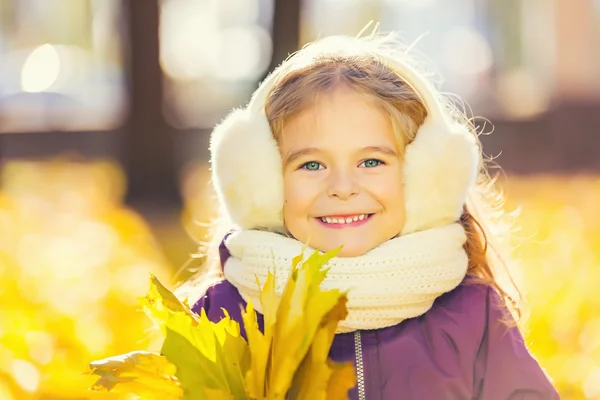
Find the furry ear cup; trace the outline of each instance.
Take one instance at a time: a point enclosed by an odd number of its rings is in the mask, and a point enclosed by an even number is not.
[[[282,165],[279,151],[264,112],[252,112],[248,109],[239,109],[234,111],[212,131],[210,147],[213,184],[220,202],[224,207],[231,221],[242,229],[264,229],[283,233],[283,206],[284,202]]]
[[[441,123],[428,117],[419,129],[414,140],[406,147],[404,164],[406,220],[401,235],[445,225],[457,221],[460,217],[470,189],[475,183],[480,167],[480,154],[477,142],[466,126],[452,123]]]

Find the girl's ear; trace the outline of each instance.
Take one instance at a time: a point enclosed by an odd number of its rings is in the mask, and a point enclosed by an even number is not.
[[[480,167],[480,152],[477,142],[466,126],[460,124],[434,120],[428,117],[419,129],[413,142],[405,149],[405,193],[406,221],[401,233],[402,235],[448,224],[457,221],[460,217],[469,191],[475,183]]]
[[[233,223],[243,229],[265,229],[283,233],[283,211],[284,197],[282,164],[277,144],[271,132],[270,127],[264,112],[252,112],[248,109],[238,109],[229,114],[213,131],[210,144],[212,181],[218,197]]]

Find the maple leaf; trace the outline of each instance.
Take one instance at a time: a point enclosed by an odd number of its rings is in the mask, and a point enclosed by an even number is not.
[[[190,309],[188,305],[182,302],[168,289],[164,286],[156,276],[151,275],[150,280],[150,287],[148,292],[145,297],[138,299],[141,304],[146,315],[162,330],[164,335],[166,333],[165,329],[174,314],[181,313],[189,318],[194,323],[198,323],[198,316]]]
[[[97,391],[110,391],[114,393],[125,393],[134,394],[142,398],[150,400],[171,400],[180,399],[183,392],[178,381],[174,376],[175,368],[165,357],[154,353],[142,351],[136,351],[125,354],[108,358],[90,363],[90,373],[100,376],[91,389]]]
[[[211,322],[203,309],[199,316],[193,312],[153,276],[151,280],[151,287],[147,296],[142,299],[146,312],[156,320],[165,333],[165,339],[161,351],[167,358],[177,366],[176,376],[180,381],[186,398],[203,398],[206,388],[218,390],[233,394],[237,398],[245,398],[245,390],[244,377],[249,366],[250,355],[246,341],[241,337],[239,325],[227,316],[217,323]]]
[[[247,344],[240,334],[238,325],[227,317],[215,324],[209,320],[203,311],[197,326],[189,325],[187,331],[183,330],[179,324],[174,331],[167,325],[167,334],[161,352],[172,362],[177,366],[176,376],[180,381],[185,393],[184,398],[197,399],[204,398],[205,389],[220,390],[233,395],[237,399],[247,398],[244,380],[247,371],[250,365],[250,355]]]
[[[348,391],[354,387],[356,379],[353,363],[335,363],[328,359],[328,353],[334,338],[338,321],[343,320],[347,315],[346,303],[348,299],[344,296],[340,298],[337,304],[323,319],[312,341],[309,351],[296,372],[288,398],[292,400],[296,399],[327,400],[347,399]]]

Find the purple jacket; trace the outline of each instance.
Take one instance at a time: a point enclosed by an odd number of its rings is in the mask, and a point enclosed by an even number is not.
[[[558,394],[536,361],[528,351],[518,328],[510,328],[499,320],[504,317],[500,296],[491,288],[481,284],[469,283],[467,278],[460,286],[438,298],[431,309],[422,316],[404,321],[398,325],[382,329],[341,334],[336,335],[330,353],[330,359],[341,362],[352,361],[357,369],[358,384],[349,394],[352,400],[395,399],[439,400],[445,399],[526,400],[559,399]],[[245,308],[246,304],[234,286],[226,280],[214,286],[192,307],[197,314],[204,307],[209,318],[215,322],[223,318],[222,308],[226,309],[232,318],[242,324],[240,305]],[[223,245],[221,255],[222,265],[229,255]],[[262,330],[262,314],[257,317]]]

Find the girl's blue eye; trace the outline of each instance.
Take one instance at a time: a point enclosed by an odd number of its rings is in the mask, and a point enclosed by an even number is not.
[[[309,170],[311,171],[315,171],[321,169],[321,164],[317,162],[307,162],[300,167],[303,169]]]
[[[367,168],[372,168],[378,166],[382,164],[382,162],[381,160],[373,159],[368,159],[361,163],[361,165]]]

